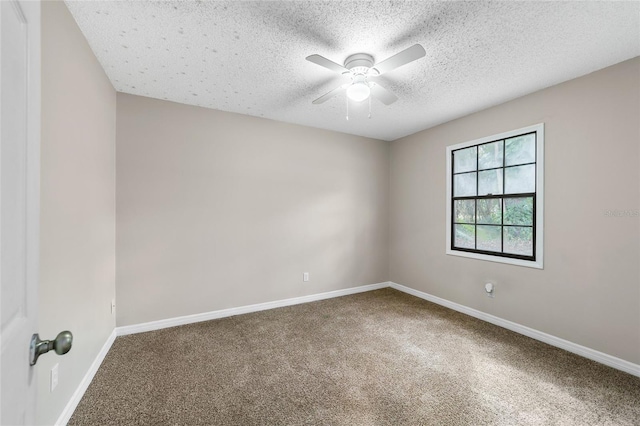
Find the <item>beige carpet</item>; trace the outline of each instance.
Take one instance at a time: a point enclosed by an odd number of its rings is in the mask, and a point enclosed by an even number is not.
[[[484,425],[640,425],[640,379],[564,351],[389,288],[378,291],[117,338],[71,420],[70,425]]]

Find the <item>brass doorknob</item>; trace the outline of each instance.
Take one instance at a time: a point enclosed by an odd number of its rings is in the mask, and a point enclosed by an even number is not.
[[[63,331],[58,334],[54,340],[41,340],[38,334],[33,334],[30,344],[30,364],[31,366],[35,365],[40,355],[47,353],[53,349],[58,355],[63,355],[69,352],[72,346],[73,336],[70,331]]]

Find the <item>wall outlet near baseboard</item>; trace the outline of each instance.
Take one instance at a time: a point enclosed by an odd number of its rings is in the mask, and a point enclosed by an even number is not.
[[[50,372],[50,392],[54,391],[58,384],[58,371],[59,365],[57,362],[52,368]]]
[[[494,298],[495,294],[495,284],[488,282],[490,283],[486,283],[484,287],[487,297]]]
[[[115,313],[116,306],[115,299],[112,299],[111,302],[111,312],[113,316]]]
[[[303,275],[303,282],[308,282],[309,280],[309,272],[304,272]]]

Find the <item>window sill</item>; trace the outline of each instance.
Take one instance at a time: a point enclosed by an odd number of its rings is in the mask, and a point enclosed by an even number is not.
[[[538,269],[543,269],[543,263],[542,259],[533,261],[494,256],[476,253],[459,251],[447,249],[445,254],[456,256],[469,258],[479,260],[489,261],[499,263],[509,264],[511,265],[528,267]]]

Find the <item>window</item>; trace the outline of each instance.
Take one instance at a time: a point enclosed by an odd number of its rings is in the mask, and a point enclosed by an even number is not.
[[[544,124],[533,126],[447,147],[447,254],[538,268],[542,268],[543,230],[543,160]]]

